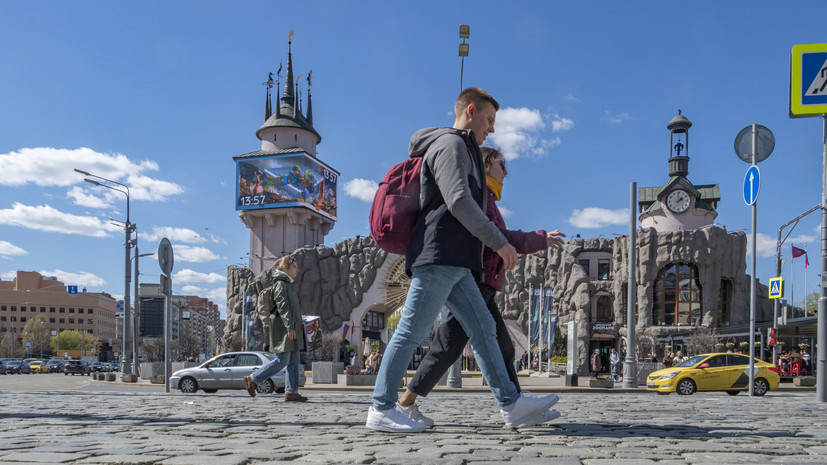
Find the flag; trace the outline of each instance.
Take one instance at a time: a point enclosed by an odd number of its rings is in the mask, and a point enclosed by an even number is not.
[[[349,327],[350,326],[346,323],[345,323],[343,328],[343,332],[342,339],[346,339],[347,338],[347,334]]]
[[[806,250],[792,246],[792,255],[793,259],[799,257],[803,255],[805,256],[805,268],[807,268],[809,264],[808,262],[808,258]]]

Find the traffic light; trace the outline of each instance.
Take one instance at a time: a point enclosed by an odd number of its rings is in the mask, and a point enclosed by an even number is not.
[[[775,345],[776,343],[776,329],[774,328],[769,328],[768,331],[768,344],[771,345]]]

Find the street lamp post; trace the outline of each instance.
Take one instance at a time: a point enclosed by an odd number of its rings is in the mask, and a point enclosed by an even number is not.
[[[40,325],[39,341],[40,343],[40,357],[42,360],[43,356],[43,348],[42,344],[43,340],[43,332],[44,322],[42,321],[41,320]]]
[[[77,169],[73,170],[88,177],[83,180],[94,185],[101,186],[125,194],[127,202],[127,210],[125,226],[125,279],[124,302],[124,313],[122,347],[123,357],[122,374],[132,374],[133,370],[127,347],[127,343],[130,332],[129,324],[131,315],[130,302],[130,285],[131,279],[130,260],[131,232],[136,226],[130,223],[130,214],[129,189],[127,185]],[[127,190],[122,190],[117,188],[88,178],[91,177],[121,186]]]

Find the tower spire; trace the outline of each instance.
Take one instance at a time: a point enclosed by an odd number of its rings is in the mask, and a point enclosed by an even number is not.
[[[270,90],[273,84],[273,75],[272,71],[269,75],[268,81],[262,83],[266,88],[266,93],[265,112],[264,121],[266,122],[272,114],[272,107]]]
[[[313,125],[312,111],[311,94],[312,80],[311,82],[312,70],[310,70],[307,77],[308,89],[308,99],[307,103],[308,107],[306,117],[306,119],[311,126]]]
[[[294,84],[292,64],[292,37],[296,34],[292,28],[289,33],[288,44],[288,60],[286,74],[286,80],[283,95],[281,99],[283,103],[286,103],[293,106],[295,102],[294,89]]]

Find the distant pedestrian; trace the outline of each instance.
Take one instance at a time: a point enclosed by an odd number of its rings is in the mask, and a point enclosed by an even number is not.
[[[301,317],[301,309],[292,283],[299,271],[293,256],[284,256],[274,264],[273,275],[277,282],[259,295],[259,305],[264,313],[269,313],[270,327],[269,349],[273,356],[272,360],[250,375],[244,377],[247,391],[251,397],[255,397],[258,385],[277,373],[287,366],[285,381],[285,401],[294,402],[304,402],[308,399],[298,393],[300,352],[304,345],[304,330]]]
[[[594,352],[591,358],[592,372],[595,376],[603,370],[599,349],[594,349]]]
[[[613,380],[617,382],[618,380],[618,372],[620,361],[620,356],[617,352],[615,348],[611,349],[610,361],[611,375]]]

